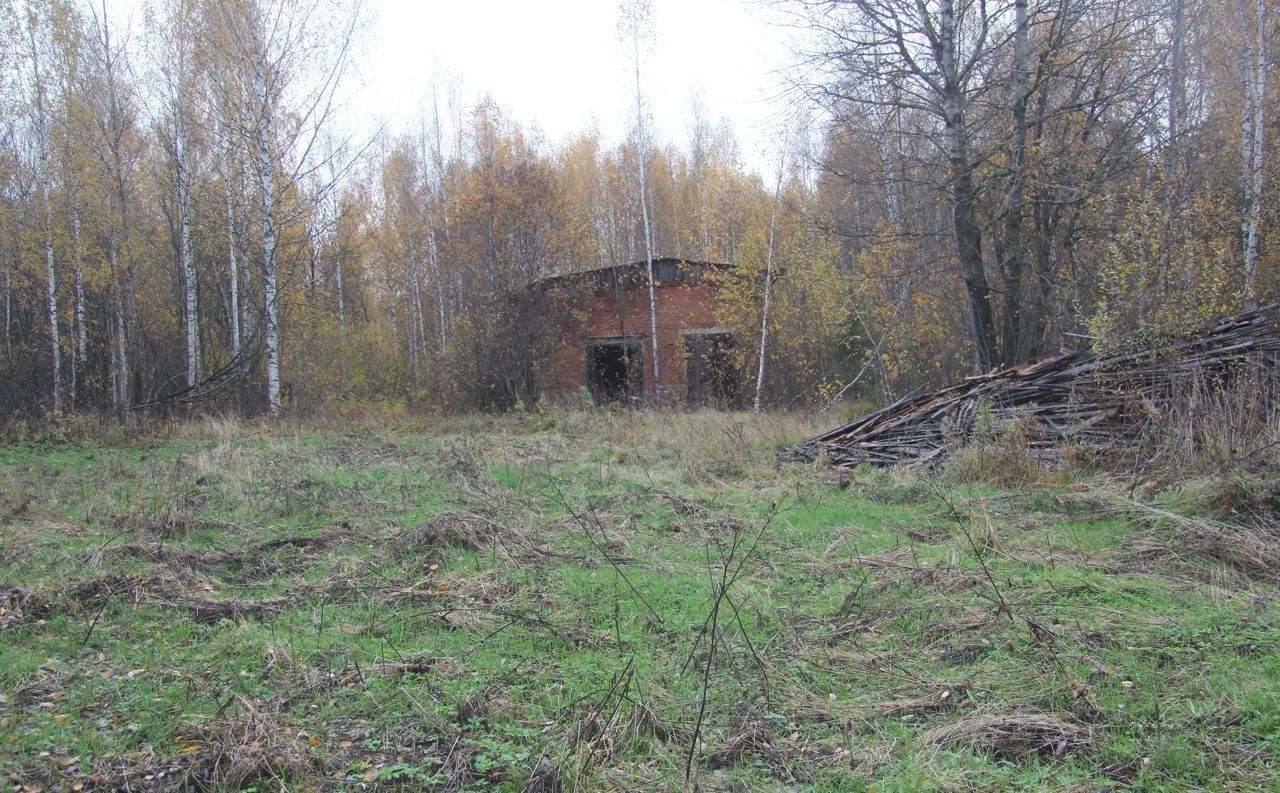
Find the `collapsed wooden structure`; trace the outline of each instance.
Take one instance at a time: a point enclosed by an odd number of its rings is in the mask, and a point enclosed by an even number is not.
[[[1274,305],[1213,324],[1198,331],[1155,342],[1140,335],[1129,336],[1104,351],[1082,350],[977,376],[936,391],[909,396],[846,425],[792,447],[786,456],[807,462],[822,457],[832,468],[847,469],[859,464],[920,466],[940,460],[972,436],[978,416],[985,413],[995,421],[1033,420],[1038,430],[1028,434],[1033,453],[1051,460],[1062,443],[1106,445],[1134,436],[1145,420],[1158,419],[1189,385],[1226,382],[1248,367],[1260,366],[1272,380],[1280,370],[1280,306]]]

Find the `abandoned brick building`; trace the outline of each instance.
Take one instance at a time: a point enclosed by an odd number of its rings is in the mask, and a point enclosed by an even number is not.
[[[546,390],[553,399],[574,400],[587,388],[596,404],[644,404],[733,407],[741,393],[741,375],[735,357],[736,330],[719,326],[716,317],[721,292],[715,276],[727,265],[663,257],[653,262],[660,381],[653,383],[652,355],[647,274],[644,261],[601,268],[548,278],[542,283],[551,295],[554,316],[551,366]]]

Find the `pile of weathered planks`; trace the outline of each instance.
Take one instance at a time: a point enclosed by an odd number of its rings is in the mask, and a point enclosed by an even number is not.
[[[1039,430],[1027,433],[1033,452],[1050,461],[1063,443],[1105,445],[1133,436],[1145,421],[1157,420],[1173,402],[1187,395],[1189,386],[1221,384],[1247,369],[1256,372],[1259,367],[1272,379],[1280,370],[1280,306],[1274,305],[1156,343],[1139,335],[1130,336],[1102,351],[1082,350],[973,377],[937,391],[910,396],[788,450],[788,457],[809,462],[821,456],[834,468],[845,469],[861,464],[919,466],[940,460],[971,436],[980,413],[998,423],[1010,420],[1034,421]]]

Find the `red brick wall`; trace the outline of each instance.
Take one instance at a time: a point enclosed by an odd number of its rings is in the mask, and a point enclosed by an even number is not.
[[[594,337],[618,337],[620,328],[617,296],[612,288],[590,284],[570,284],[558,288],[553,304],[559,320],[555,351],[547,389],[549,397],[556,400],[576,400],[586,380],[585,342]],[[686,366],[681,331],[718,328],[716,313],[719,288],[705,279],[698,283],[659,283],[655,289],[660,379],[657,397],[658,404],[682,403],[686,395]],[[646,283],[627,287],[623,301],[622,317],[626,336],[641,339],[644,353],[644,383],[646,400],[654,401],[648,293]]]

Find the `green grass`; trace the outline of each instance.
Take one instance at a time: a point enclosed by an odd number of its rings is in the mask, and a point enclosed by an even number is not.
[[[1274,580],[1254,580],[1230,565],[1184,553],[1136,553],[1135,539],[1177,528],[1150,519],[1104,480],[1004,487],[891,472],[856,471],[843,489],[830,473],[776,460],[776,450],[822,428],[795,417],[588,413],[297,426],[204,421],[123,439],[0,446],[0,789],[521,790],[553,777],[574,790],[687,790],[686,765],[707,790],[1254,790],[1280,787],[1280,627]]]

